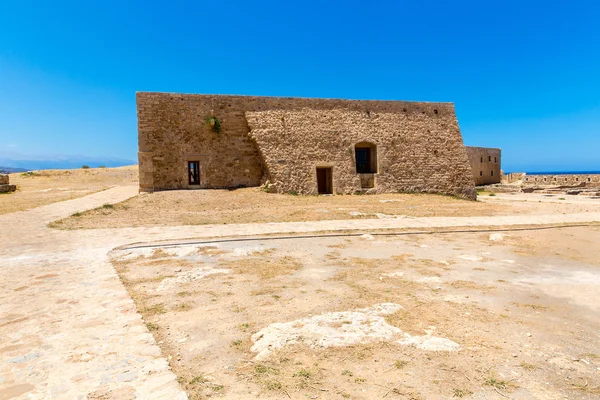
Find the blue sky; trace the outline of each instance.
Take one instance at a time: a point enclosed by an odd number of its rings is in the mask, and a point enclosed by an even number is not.
[[[504,170],[600,170],[600,2],[596,1],[405,1],[210,1],[51,1],[8,0],[0,2],[0,151],[24,154],[72,154],[136,159],[137,145],[135,91],[155,91],[369,99],[385,99],[454,102],[466,145],[502,147]]]

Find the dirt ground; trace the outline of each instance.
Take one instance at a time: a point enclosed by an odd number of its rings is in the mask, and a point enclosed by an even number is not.
[[[27,173],[20,173],[10,174],[10,183],[17,185],[17,191],[12,193],[0,194],[0,214],[4,214],[33,208],[61,201],[77,198],[115,186],[132,185],[138,185],[138,166],[128,166],[116,168],[97,168],[70,170],[52,170],[34,171]]]
[[[239,240],[205,244],[114,250],[111,254],[114,266],[190,398],[283,399],[440,399],[461,398],[484,399],[600,399],[600,226],[540,230],[416,235],[366,235],[355,237]]]
[[[64,229],[114,228],[148,226],[166,226],[270,222],[286,222],[375,218],[450,216],[458,217],[496,215],[574,213],[588,211],[600,211],[600,203],[590,204],[585,203],[515,202],[468,201],[447,196],[416,194],[402,194],[335,196],[300,196],[264,193],[258,187],[232,190],[165,191],[141,195],[110,207],[93,210],[53,223],[52,227]],[[496,198],[482,195],[484,201]]]

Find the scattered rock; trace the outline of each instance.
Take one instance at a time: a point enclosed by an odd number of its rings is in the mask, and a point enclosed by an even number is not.
[[[492,241],[503,241],[505,236],[503,233],[493,233],[489,235],[489,240]]]

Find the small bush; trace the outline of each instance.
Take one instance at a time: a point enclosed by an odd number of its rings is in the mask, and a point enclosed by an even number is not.
[[[84,165],[80,168],[84,169],[88,169],[91,168],[87,165]]]
[[[107,209],[114,209],[114,205],[112,204],[107,204],[109,203],[105,204],[102,207],[102,208]]]
[[[494,193],[490,193],[489,196],[492,197],[496,196],[496,194]]]
[[[211,128],[217,134],[221,132],[221,121],[217,118],[213,116],[205,118],[205,121]]]
[[[71,215],[73,217],[79,217],[83,215],[81,212],[77,212]]]

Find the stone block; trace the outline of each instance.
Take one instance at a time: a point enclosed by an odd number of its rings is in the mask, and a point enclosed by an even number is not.
[[[16,185],[4,184],[0,184],[0,193],[5,193],[12,192],[16,191]]]

